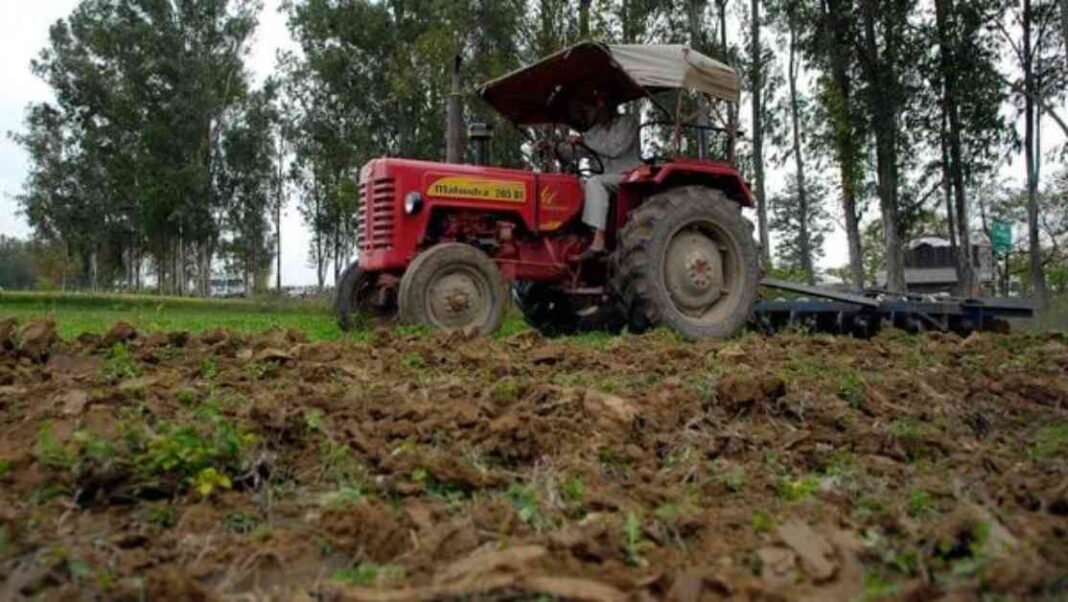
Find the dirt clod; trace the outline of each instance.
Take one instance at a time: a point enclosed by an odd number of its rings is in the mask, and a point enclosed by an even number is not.
[[[57,341],[55,323],[51,321],[36,321],[26,325],[19,334],[19,350],[23,355],[35,360],[41,360],[46,358],[52,346]]]
[[[123,321],[114,324],[104,335],[102,340],[103,346],[110,347],[120,343],[124,343],[132,340],[137,337],[137,331],[132,325]]]

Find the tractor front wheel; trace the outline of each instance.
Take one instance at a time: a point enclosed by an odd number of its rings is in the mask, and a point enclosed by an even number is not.
[[[378,274],[362,271],[357,260],[342,272],[336,290],[334,302],[334,307],[338,320],[339,327],[344,331],[348,331],[353,328],[356,315],[360,314],[379,317],[391,314],[392,302],[385,306],[375,304],[375,296],[377,292]]]
[[[491,334],[499,329],[505,318],[508,305],[508,289],[497,266],[485,253],[469,245],[457,243],[443,243],[425,250],[412,261],[401,280],[398,298],[401,319],[408,323],[425,325],[447,331],[474,330],[483,334]]]
[[[669,326],[688,339],[731,337],[746,325],[755,302],[760,277],[756,244],[752,238],[752,226],[741,214],[738,206],[718,190],[697,186],[670,189],[653,196],[632,212],[621,233],[615,259],[613,288],[632,331],[641,332],[660,325]]]

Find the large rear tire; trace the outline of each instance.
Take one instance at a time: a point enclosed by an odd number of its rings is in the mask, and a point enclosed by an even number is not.
[[[474,330],[483,334],[492,334],[500,328],[506,316],[509,298],[507,287],[497,266],[485,253],[469,245],[457,243],[442,243],[424,251],[412,261],[401,280],[398,298],[401,319],[407,323],[427,325],[445,331]]]
[[[642,332],[660,325],[669,326],[687,339],[731,337],[745,327],[756,299],[760,276],[757,247],[752,238],[752,225],[741,215],[738,205],[727,198],[721,191],[699,186],[687,186],[668,190],[653,196],[632,212],[622,231],[614,259],[613,288],[632,332]]]
[[[389,313],[388,308],[378,306],[372,303],[373,297],[376,293],[377,274],[365,272],[360,267],[358,261],[349,265],[342,273],[335,292],[334,307],[339,326],[344,331],[349,331],[354,327],[355,317],[359,314],[371,316],[382,316]]]

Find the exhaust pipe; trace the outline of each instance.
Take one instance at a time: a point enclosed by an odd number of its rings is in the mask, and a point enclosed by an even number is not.
[[[485,166],[490,164],[490,149],[489,142],[492,137],[492,125],[482,122],[474,122],[469,125],[467,133],[469,139],[474,147],[475,159],[475,164]]]

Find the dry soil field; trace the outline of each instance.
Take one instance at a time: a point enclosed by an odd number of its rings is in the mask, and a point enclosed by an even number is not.
[[[637,337],[543,340],[529,332],[497,339],[377,331],[365,342],[306,342],[301,332],[273,330],[253,336],[220,330],[146,333],[121,324],[106,332],[59,340],[48,323],[0,324],[0,598],[162,600],[695,600],[1066,599],[1068,594],[1068,343],[1062,335],[907,336],[889,331],[870,341],[791,334],[688,345],[663,332]]]

